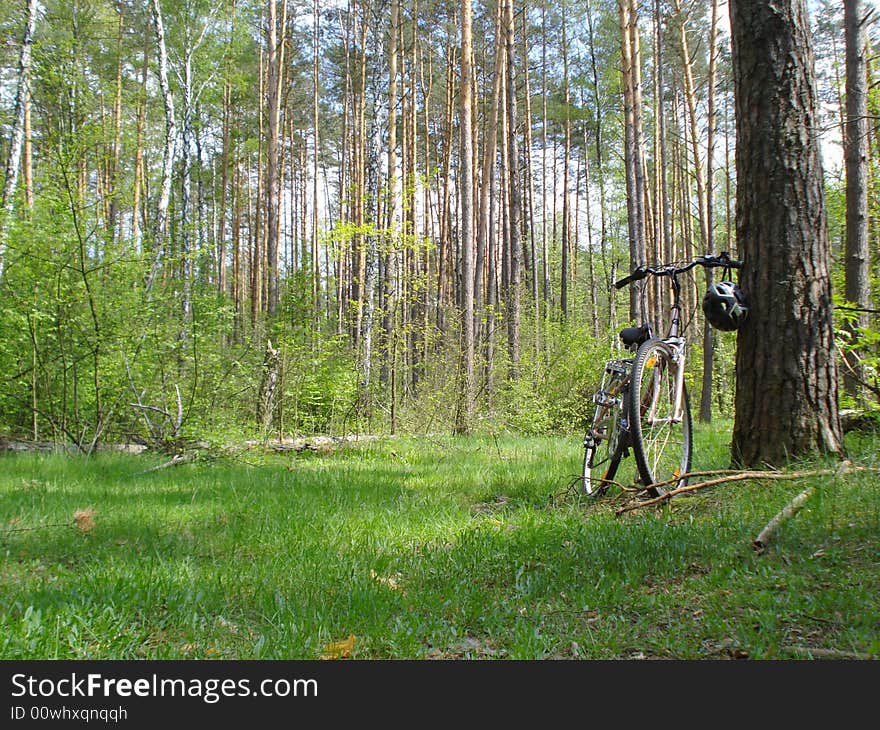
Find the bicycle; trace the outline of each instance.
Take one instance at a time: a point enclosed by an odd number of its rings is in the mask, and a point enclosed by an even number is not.
[[[634,357],[610,359],[606,362],[601,383],[593,398],[596,407],[591,424],[584,437],[583,490],[588,497],[604,495],[610,485],[624,483],[615,479],[631,448],[636,467],[629,467],[628,484],[641,483],[650,496],[661,496],[672,489],[685,485],[692,461],[693,442],[690,403],[684,379],[687,343],[681,323],[681,286],[678,277],[698,266],[725,269],[725,275],[743,265],[724,252],[717,256],[700,256],[686,263],[640,267],[613,285],[617,290],[649,276],[669,277],[673,295],[668,332],[665,337],[655,337],[649,322],[623,329],[619,335],[624,348],[634,353]]]

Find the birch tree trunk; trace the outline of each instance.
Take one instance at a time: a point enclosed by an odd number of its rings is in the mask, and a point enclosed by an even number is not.
[[[14,209],[14,196],[17,185],[25,134],[25,124],[30,92],[30,78],[33,38],[35,30],[37,11],[37,0],[28,0],[26,25],[19,56],[19,67],[14,118],[9,154],[6,166],[6,174],[2,197],[0,201],[0,279],[2,279],[6,249],[6,223]]]
[[[158,74],[165,118],[165,132],[162,176],[153,227],[154,256],[146,285],[147,290],[151,289],[160,268],[164,251],[168,225],[168,212],[176,147],[176,138],[177,134],[174,101],[168,79],[168,61],[163,21],[159,0],[151,0],[151,9],[154,33],[156,39],[158,59]]]

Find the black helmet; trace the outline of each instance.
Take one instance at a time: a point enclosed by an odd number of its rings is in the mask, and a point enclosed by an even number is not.
[[[748,306],[744,295],[740,289],[735,283],[728,281],[722,281],[710,285],[704,297],[702,307],[704,314],[711,325],[718,329],[725,331],[736,330],[746,318],[748,313]]]

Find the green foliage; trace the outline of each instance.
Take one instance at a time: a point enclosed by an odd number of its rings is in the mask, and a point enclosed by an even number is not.
[[[500,418],[515,432],[534,434],[565,433],[583,430],[591,417],[593,409],[592,396],[600,383],[604,362],[612,356],[612,348],[604,343],[613,341],[609,332],[600,340],[596,340],[585,324],[551,322],[546,325],[544,333],[546,351],[536,356],[533,348],[524,352],[520,377],[503,388],[502,396],[507,412]]]

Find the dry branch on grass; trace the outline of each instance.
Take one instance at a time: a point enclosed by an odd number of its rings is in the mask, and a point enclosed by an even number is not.
[[[769,543],[772,536],[781,524],[793,517],[813,494],[814,488],[810,487],[799,494],[768,522],[753,542],[753,546],[757,552],[762,553]]]
[[[679,488],[671,490],[660,496],[643,501],[630,503],[616,510],[615,514],[619,516],[630,511],[662,503],[676,496],[719,484],[756,479],[763,480],[793,480],[825,476],[834,476],[846,473],[867,472],[877,473],[880,469],[872,467],[855,467],[849,466],[849,462],[845,462],[841,467],[834,469],[826,469],[792,472],[786,472],[771,470],[732,471],[698,472],[688,473],[680,477],[655,484],[654,487],[662,487],[679,481],[696,477],[720,475],[716,478],[694,484],[689,484]]]
[[[56,523],[49,523],[41,525],[26,527],[16,527],[0,528],[0,535],[5,534],[29,532],[53,528],[66,528],[73,527],[85,535],[95,529],[96,525],[95,516],[98,512],[94,509],[89,507],[84,509],[76,510],[71,520],[66,522]]]
[[[780,648],[785,652],[808,659],[860,660],[873,660],[877,659],[877,655],[833,649],[796,646],[784,646]]]
[[[192,461],[196,458],[194,454],[176,454],[171,460],[152,467],[138,473],[139,474],[145,474],[153,472],[174,466]]]

